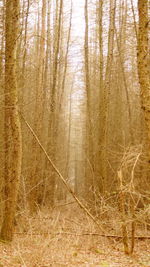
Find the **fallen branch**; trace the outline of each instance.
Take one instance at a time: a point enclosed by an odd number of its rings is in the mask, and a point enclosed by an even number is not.
[[[47,152],[41,143],[39,139],[34,131],[30,125],[26,120],[22,114],[20,112],[20,115],[26,125],[32,134],[33,136],[36,140],[39,146],[45,155],[48,161],[52,166],[55,171],[58,174],[59,178],[60,178],[67,189],[68,191],[73,197],[78,204],[81,209],[84,210],[84,211],[93,221],[100,229],[104,234],[105,232],[101,225],[96,221],[94,217],[84,205],[78,198],[74,193],[70,186],[69,185],[66,181],[64,177],[63,177],[61,173],[53,162],[49,156]]]
[[[15,232],[15,234],[20,235],[29,235],[38,236],[45,235],[43,236],[52,235],[66,235],[83,236],[97,236],[107,238],[119,239],[117,240],[123,239],[123,236],[115,235],[104,234],[94,233],[82,233],[66,232],[60,232],[52,233],[48,232],[38,233],[31,233],[19,232]],[[135,239],[141,240],[150,239],[150,236],[135,236]],[[128,237],[130,239],[133,237],[130,237],[132,236]]]

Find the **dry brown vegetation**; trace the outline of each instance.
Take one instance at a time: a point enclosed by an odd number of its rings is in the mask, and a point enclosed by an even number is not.
[[[75,203],[56,207],[51,211],[45,210],[39,211],[37,215],[31,218],[27,213],[20,213],[16,218],[16,223],[15,236],[14,240],[11,244],[3,243],[0,244],[0,266],[6,267],[24,267],[69,266],[80,266],[119,267],[132,266],[136,267],[141,266],[146,267],[150,266],[150,239],[142,238],[136,240],[135,253],[131,256],[125,256],[122,241],[120,237],[119,223],[117,219],[117,210],[113,210],[109,217],[105,215],[101,219],[100,224],[105,226],[106,232],[117,237],[103,237],[97,226],[79,209]],[[139,227],[136,235],[141,236],[150,236],[150,231],[143,227]],[[108,213],[106,209],[104,213]]]

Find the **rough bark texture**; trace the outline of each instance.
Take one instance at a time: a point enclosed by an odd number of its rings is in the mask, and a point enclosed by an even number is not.
[[[4,216],[1,232],[1,239],[11,241],[13,236],[14,226],[14,219],[16,210],[19,182],[21,171],[21,160],[22,152],[21,131],[18,110],[17,82],[16,79],[16,52],[18,33],[19,9],[19,0],[11,0],[13,1],[6,0],[6,21],[5,36],[6,40],[5,55],[5,126],[5,178],[4,199],[5,203]]]
[[[149,24],[148,17],[148,0],[140,0],[138,1],[139,21],[138,44],[138,56],[137,54],[138,62],[138,72],[140,85],[141,91],[141,103],[145,118],[148,130],[149,141],[150,139],[150,81],[149,62],[149,58],[148,37]]]

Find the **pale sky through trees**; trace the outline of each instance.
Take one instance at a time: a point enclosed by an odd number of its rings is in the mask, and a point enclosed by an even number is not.
[[[82,0],[75,0],[77,1],[73,1],[73,18],[74,16],[73,22],[73,26],[74,34],[77,38],[80,37],[78,38],[83,38],[84,34],[85,23],[84,20],[84,1]]]

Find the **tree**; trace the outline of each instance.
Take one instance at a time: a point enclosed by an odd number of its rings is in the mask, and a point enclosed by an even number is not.
[[[5,126],[5,172],[4,176],[5,180],[4,195],[5,206],[4,211],[4,217],[1,232],[1,239],[11,241],[13,236],[14,226],[14,220],[15,216],[18,193],[19,183],[21,171],[22,145],[21,136],[20,119],[19,121],[18,104],[17,82],[16,75],[16,54],[18,35],[19,13],[19,0],[11,0],[13,1],[6,0],[6,12],[5,35],[6,44],[5,49]]]
[[[102,115],[101,134],[101,174],[103,182],[103,193],[106,189],[107,179],[107,152],[108,132],[108,120],[109,112],[110,92],[111,75],[113,59],[114,42],[115,22],[115,20],[116,0],[110,1],[110,19],[109,24],[108,41],[108,45],[107,60],[106,65],[105,78],[102,89]]]
[[[85,76],[85,80],[86,100],[86,107],[87,111],[86,126],[87,127],[86,132],[86,143],[87,141],[86,150],[86,154],[87,162],[86,160],[87,168],[85,189],[85,193],[87,196],[88,201],[93,201],[94,199],[94,193],[93,195],[94,189],[95,180],[94,177],[94,164],[93,145],[93,127],[92,122],[91,95],[92,95],[91,88],[91,81],[90,68],[89,41],[89,23],[88,0],[85,0],[84,12],[85,18],[85,29],[84,48],[84,58]],[[88,165],[90,168],[90,173],[88,167]]]
[[[149,28],[148,7],[148,0],[139,0],[138,3],[139,21],[138,42],[138,51],[137,55],[138,63],[138,70],[139,80],[141,92],[141,106],[143,110],[147,127],[148,131],[149,141],[150,139],[150,79],[149,60],[149,56],[150,58],[149,51],[149,47],[148,34]]]
[[[45,55],[45,43],[46,27],[45,23],[46,15],[46,1],[42,0],[41,24],[40,40],[38,37],[38,41],[37,45],[39,50],[38,51],[38,60],[37,64],[38,66],[36,76],[36,101],[35,110],[34,117],[35,115],[34,122],[35,132],[37,133],[40,138],[41,138],[42,134],[42,130],[44,113],[44,95],[45,97],[43,85],[44,83],[43,76],[44,78],[44,73],[45,61],[44,63]],[[39,187],[36,185],[39,183],[41,171],[41,166],[39,166],[39,162],[42,162],[41,157],[41,152],[39,148],[36,143],[35,139],[33,137],[33,158],[34,164],[32,168],[31,177],[31,185],[33,188],[31,189],[30,198],[30,207],[31,213],[34,213],[37,209],[37,203],[41,201],[40,199],[39,192]],[[39,23],[39,17],[38,19],[38,25]]]
[[[50,90],[50,106],[49,104],[50,110],[49,114],[48,127],[48,136],[47,149],[48,153],[51,157],[52,160],[55,161],[56,151],[57,129],[57,127],[58,119],[57,121],[58,116],[57,109],[58,100],[57,95],[58,91],[57,84],[60,77],[58,77],[59,64],[60,52],[61,29],[62,24],[63,4],[63,0],[57,1],[59,0],[56,0],[56,8],[54,34],[54,39],[53,46],[54,44],[53,51],[54,49],[53,61],[52,78],[52,82]],[[49,205],[52,206],[54,205],[54,194],[56,181],[55,172],[52,167],[48,174],[50,179],[49,178],[50,182],[48,188],[49,201]],[[46,172],[48,168],[49,169],[48,163],[46,160]]]

